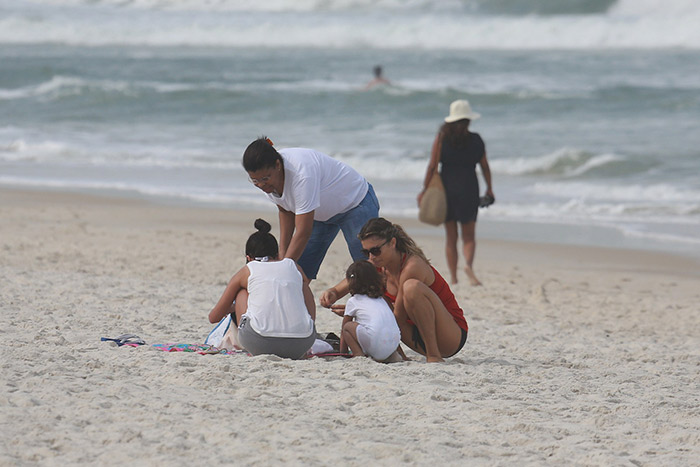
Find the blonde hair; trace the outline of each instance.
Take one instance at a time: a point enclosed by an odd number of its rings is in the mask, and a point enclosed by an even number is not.
[[[422,259],[428,263],[430,262],[423,252],[420,247],[418,247],[413,239],[409,237],[400,225],[392,223],[384,218],[380,217],[371,219],[363,226],[358,235],[359,240],[364,240],[373,236],[382,238],[389,242],[392,238],[396,238],[396,249],[400,252],[408,254],[410,256],[416,256]]]

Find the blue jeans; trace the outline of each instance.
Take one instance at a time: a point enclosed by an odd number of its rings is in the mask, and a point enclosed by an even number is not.
[[[362,246],[357,236],[361,229],[368,220],[379,216],[379,203],[371,184],[368,184],[368,192],[359,205],[346,212],[336,215],[325,221],[314,221],[311,236],[298,262],[299,265],[309,279],[315,279],[328,249],[338,234],[339,230],[343,232],[350,254],[354,260],[367,259],[361,252]]]

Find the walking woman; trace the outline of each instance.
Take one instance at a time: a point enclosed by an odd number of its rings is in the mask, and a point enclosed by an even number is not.
[[[476,164],[480,165],[482,174],[486,183],[485,198],[489,204],[495,201],[489,164],[486,155],[485,145],[480,135],[469,130],[470,121],[480,118],[480,114],[473,112],[467,100],[455,100],[450,107],[450,113],[446,118],[435,139],[424,181],[424,189],[418,196],[419,203],[432,177],[441,176],[447,197],[447,215],[445,223],[446,239],[445,251],[452,284],[458,283],[457,267],[459,255],[457,245],[459,236],[457,223],[461,225],[462,243],[462,251],[466,263],[465,270],[472,286],[481,285],[473,270],[473,264],[476,246],[475,231],[477,217],[480,204],[479,183],[476,173]]]

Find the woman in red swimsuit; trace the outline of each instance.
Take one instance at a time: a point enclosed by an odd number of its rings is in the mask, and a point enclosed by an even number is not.
[[[444,278],[432,267],[422,251],[400,226],[382,218],[374,218],[365,224],[358,235],[363,247],[363,251],[372,263],[382,271],[386,278],[386,295],[393,303],[394,314],[400,329],[402,342],[415,351],[426,356],[427,362],[438,362],[459,352],[466,342],[468,327],[462,311]],[[348,283],[344,280],[322,293],[320,300],[321,306],[338,310],[331,306],[339,299],[348,293]]]

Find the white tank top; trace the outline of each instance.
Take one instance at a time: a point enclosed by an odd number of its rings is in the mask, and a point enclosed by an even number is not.
[[[262,336],[271,337],[305,338],[312,334],[314,324],[305,305],[302,286],[304,281],[293,259],[286,258],[280,261],[263,262],[252,261],[247,264],[250,274],[248,281],[248,306],[246,314],[253,329]]]

